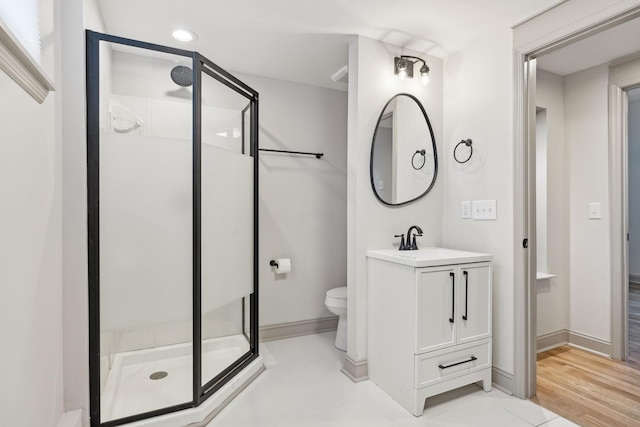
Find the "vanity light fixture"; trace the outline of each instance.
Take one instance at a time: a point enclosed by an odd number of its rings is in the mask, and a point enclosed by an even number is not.
[[[172,34],[173,38],[179,41],[184,42],[188,42],[199,39],[198,38],[198,37],[194,32],[187,29],[177,29],[172,32]]]
[[[399,76],[403,80],[408,77],[409,78],[413,78],[413,72],[414,66],[417,62],[421,62],[420,73],[422,80],[423,84],[427,84],[429,80],[429,68],[424,60],[414,56],[402,55],[399,57],[394,57],[394,74]]]

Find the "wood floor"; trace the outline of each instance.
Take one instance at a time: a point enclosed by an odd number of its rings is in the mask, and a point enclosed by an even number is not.
[[[582,426],[615,427],[640,427],[640,371],[624,362],[616,361],[569,346],[563,346],[539,354],[537,366],[537,396],[531,399],[542,406]]]
[[[611,360],[577,348],[565,346],[550,350],[539,354],[537,365],[537,396],[531,399],[544,407],[582,426],[589,427],[640,427],[640,285],[631,285],[630,290],[628,356],[628,360],[624,362]]]

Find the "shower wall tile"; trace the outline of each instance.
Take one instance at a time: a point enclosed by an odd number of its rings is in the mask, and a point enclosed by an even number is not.
[[[112,332],[110,342],[110,349],[112,354],[148,348],[152,348],[154,345],[154,327],[145,327],[143,328],[138,328]]]
[[[237,300],[211,311],[202,314],[202,340],[238,334],[242,332],[242,300]]]
[[[192,330],[193,328],[192,321],[186,321],[184,322],[180,322],[161,325],[154,327],[154,333],[155,337],[154,341],[156,347],[183,343],[192,342]]]
[[[103,390],[106,383],[107,378],[110,371],[111,359],[108,355],[104,356],[100,356],[100,383],[101,391]]]
[[[101,332],[100,335],[100,356],[106,356],[110,354],[110,338],[111,332]]]

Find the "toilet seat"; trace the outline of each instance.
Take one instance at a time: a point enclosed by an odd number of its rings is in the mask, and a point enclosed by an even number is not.
[[[346,309],[347,307],[347,286],[341,287],[331,289],[326,292],[325,303],[328,306]]]

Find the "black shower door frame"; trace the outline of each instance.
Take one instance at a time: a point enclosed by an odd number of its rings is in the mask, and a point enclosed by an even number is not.
[[[199,406],[236,375],[259,357],[258,333],[258,190],[258,92],[253,89],[199,53],[86,30],[86,85],[87,131],[88,287],[89,329],[89,369],[90,413],[91,427],[112,427]],[[100,418],[100,249],[99,187],[100,105],[99,45],[101,41],[118,44],[191,58],[193,74],[192,156],[193,268],[192,298],[193,302],[193,401],[101,423]],[[254,185],[253,204],[253,292],[250,296],[250,350],[208,382],[202,385],[201,270],[201,154],[202,130],[202,73],[205,73],[246,98],[250,109],[250,154],[253,158]],[[243,303],[243,325],[245,320]],[[246,108],[242,113],[244,119]]]

